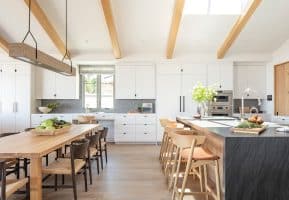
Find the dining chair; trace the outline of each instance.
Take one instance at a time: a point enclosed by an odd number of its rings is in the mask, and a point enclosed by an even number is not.
[[[85,137],[89,140],[89,145],[90,159],[96,159],[97,165],[97,171],[99,175],[99,166],[98,151],[98,147],[99,141],[101,134],[99,133],[97,133],[93,135],[89,135]],[[92,176],[90,160],[88,160],[89,166],[90,183],[91,185],[92,183]]]
[[[76,174],[79,173],[83,174],[84,178],[85,189],[86,193],[88,191],[87,182],[87,160],[90,160],[89,142],[91,142],[87,139],[80,139],[82,140],[73,141],[70,146],[70,158],[58,158],[47,166],[42,167],[42,173],[45,174],[52,174],[56,177],[55,178],[54,186],[44,186],[44,188],[49,188],[53,187],[56,192],[58,187],[67,188],[73,188],[74,200],[77,200],[77,191],[76,178]],[[72,177],[72,185],[64,185],[58,186],[58,175],[71,175]]]
[[[25,190],[26,196],[26,198],[29,199],[29,193],[30,195],[29,186],[29,179],[28,177],[16,179],[10,179],[12,178],[7,179],[7,168],[10,166],[9,159],[7,160],[0,160],[0,182],[1,200],[5,200],[13,194],[19,192],[19,190],[25,186],[26,186],[26,192]]]
[[[98,156],[100,157],[101,167],[103,170],[103,152],[105,153],[105,157],[106,165],[108,161],[107,144],[107,139],[108,129],[107,127],[103,127],[103,129],[99,131],[101,135],[100,134],[98,149],[99,153]]]
[[[173,168],[174,175],[173,178],[173,189],[172,200],[183,200],[185,195],[199,194],[204,195],[207,200],[210,194],[215,200],[221,200],[220,191],[220,184],[219,165],[218,163],[219,157],[213,154],[207,149],[202,146],[204,144],[206,137],[199,135],[184,135],[176,134],[172,140],[173,144],[177,147],[177,152],[174,159],[175,161]],[[204,171],[204,177],[205,191],[195,191],[187,188],[188,177],[197,167]],[[213,167],[215,175],[215,192],[208,186],[207,167],[209,165]],[[181,165],[184,160],[186,162],[184,172],[181,171]],[[178,185],[179,179],[182,179],[180,188]]]

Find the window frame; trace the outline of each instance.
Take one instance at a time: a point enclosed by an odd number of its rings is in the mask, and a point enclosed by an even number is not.
[[[92,73],[85,73],[81,74],[82,78],[81,82],[82,86],[82,106],[84,109],[88,109],[94,111],[113,111],[115,108],[115,73],[113,72],[96,72]],[[102,100],[101,99],[102,95],[101,82],[101,75],[105,74],[103,75],[106,75],[111,74],[113,77],[113,108],[102,108],[101,105]],[[85,104],[85,74],[96,74],[96,108],[87,108]]]

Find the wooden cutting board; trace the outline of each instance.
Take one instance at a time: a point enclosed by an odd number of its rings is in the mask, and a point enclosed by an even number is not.
[[[234,128],[231,130],[235,133],[250,134],[254,134],[258,135],[264,131],[265,129],[266,131],[267,126],[263,126],[262,128]]]

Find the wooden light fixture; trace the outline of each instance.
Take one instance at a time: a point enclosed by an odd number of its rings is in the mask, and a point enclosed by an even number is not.
[[[67,64],[62,61],[60,61],[53,57],[43,52],[38,50],[37,46],[37,42],[34,36],[31,32],[30,28],[31,22],[30,24],[31,14],[31,0],[29,0],[29,25],[28,30],[22,42],[20,43],[11,43],[8,45],[9,51],[9,56],[22,61],[53,71],[67,76],[75,76],[76,74],[76,70],[72,66],[71,60],[70,62],[71,66]],[[33,47],[29,45],[24,43],[29,34],[30,35],[35,43],[35,47]],[[67,53],[67,48],[66,50],[66,55]]]

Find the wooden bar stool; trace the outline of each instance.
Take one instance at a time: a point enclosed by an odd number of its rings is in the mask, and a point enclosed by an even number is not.
[[[206,149],[200,146],[205,142],[205,136],[187,135],[176,135],[173,139],[173,143],[177,148],[177,153],[175,159],[177,161],[173,167],[175,175],[173,178],[173,192],[172,199],[175,200],[177,196],[177,200],[183,200],[184,195],[201,194],[205,195],[207,200],[209,194],[216,200],[221,200],[220,193],[220,183],[219,166],[218,162],[219,158],[218,156],[214,155]],[[186,188],[188,177],[195,168],[205,169],[204,173],[205,175],[205,191],[193,191],[187,188]],[[207,181],[207,166],[210,165],[214,167],[215,177],[216,190],[215,192],[208,186]],[[180,170],[182,161],[186,161],[185,170],[182,177],[183,179],[181,186],[182,187],[178,187],[177,183],[180,178],[181,171]]]

